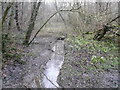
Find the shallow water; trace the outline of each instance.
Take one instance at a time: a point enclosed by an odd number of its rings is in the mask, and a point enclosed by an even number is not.
[[[54,51],[51,56],[51,60],[47,62],[49,63],[46,64],[46,68],[44,72],[45,75],[43,77],[43,86],[46,88],[55,88],[60,87],[57,82],[57,78],[59,74],[61,68],[64,60],[64,41],[59,40],[59,41],[55,43],[53,48],[51,49]]]

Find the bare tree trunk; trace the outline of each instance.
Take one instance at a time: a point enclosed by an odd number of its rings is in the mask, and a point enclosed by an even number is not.
[[[60,14],[62,13],[58,13],[65,25],[66,25],[65,21],[62,15]],[[59,11],[57,5],[56,0],[55,1],[55,5],[56,11]]]
[[[120,37],[118,37],[118,45],[119,49],[118,50],[118,54],[120,54]],[[118,16],[120,16],[120,0],[118,3]],[[118,25],[120,26],[120,18],[118,18]],[[120,27],[119,28],[118,34],[119,33],[120,35]],[[118,66],[119,66],[120,69],[120,62]],[[120,56],[119,55],[119,57],[120,57]],[[119,78],[120,80],[120,77]],[[119,86],[120,86],[120,85],[119,84]]]
[[[9,19],[8,26],[8,30],[7,34],[9,34],[11,29],[13,17],[14,11],[13,10],[13,6],[11,9],[11,13]]]
[[[3,12],[4,11],[3,13],[2,18],[2,26],[5,21],[8,13],[10,9],[13,4],[14,3],[9,3],[9,4],[5,10],[5,11],[3,10],[3,6],[2,9]]]
[[[21,10],[22,8],[21,15],[21,21],[23,21],[23,11],[24,7],[23,6],[24,6],[24,2],[22,2],[22,7]]]
[[[120,0],[118,3],[118,16],[120,16]],[[120,18],[118,18],[118,25],[120,25]]]
[[[13,4],[14,3],[11,3],[9,2],[5,10],[4,11],[5,6],[4,8],[4,3],[2,3],[2,27],[1,25],[2,29],[2,53],[4,53],[6,48],[5,42],[6,44],[5,39],[9,38],[8,37],[8,31],[5,29],[9,29],[5,27],[7,27],[7,17],[10,10]]]
[[[25,39],[23,43],[24,45],[28,45],[32,31],[34,30],[34,27],[36,19],[38,12],[41,2],[38,3],[38,5],[35,1],[33,5],[32,9],[33,7],[31,14],[31,18],[30,19],[28,28]]]
[[[19,21],[18,8],[18,3],[16,1],[15,6],[15,17],[17,29],[19,31],[21,31],[20,24],[19,26]]]

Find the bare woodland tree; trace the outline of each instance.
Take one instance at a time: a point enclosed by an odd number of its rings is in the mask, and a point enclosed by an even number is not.
[[[22,31],[21,30],[19,22],[19,15],[18,12],[19,14],[18,7],[19,9],[18,4],[20,3],[16,2],[15,5],[15,14],[16,26],[18,31]]]
[[[25,39],[23,44],[26,45],[28,45],[32,31],[34,30],[34,27],[36,19],[40,5],[41,5],[41,2],[36,3],[35,1],[33,4],[31,15],[31,18],[30,19],[28,28]]]
[[[109,9],[112,5],[111,3],[105,3],[99,2],[99,0],[96,1],[98,1],[95,5],[95,2],[94,5],[89,3],[89,4],[86,2],[82,3],[82,6],[80,2],[74,2],[74,4],[70,4],[72,3],[70,2],[69,8],[71,8],[73,9],[59,10],[59,6],[58,7],[56,2],[54,5],[55,5],[56,12],[47,19],[45,23],[44,22],[41,28],[40,26],[40,28],[31,41],[30,40],[30,39],[32,32],[34,29],[36,19],[39,9],[41,2],[34,2],[32,5],[31,15],[28,25],[29,23],[23,44],[26,45],[30,44],[39,32],[51,18],[57,14],[59,15],[61,19],[64,23],[67,23],[66,17],[64,17],[65,15],[61,13],[64,11],[71,12],[73,12],[68,14],[69,20],[68,20],[70,23],[70,27],[74,28],[77,32],[81,33],[82,37],[84,37],[84,33],[82,32],[86,32],[88,29],[88,31],[93,29],[95,28],[92,28],[96,26],[95,23],[97,22],[98,25],[102,23],[102,24],[106,23],[111,20],[110,19],[108,15],[106,15],[110,12]],[[20,21],[22,21],[24,16],[25,17],[26,17],[23,10],[20,11],[20,4],[22,4],[21,7],[21,9],[23,9],[24,3],[18,3],[16,2],[13,6],[13,3],[9,3],[7,6],[6,11],[4,8],[4,14],[2,18],[2,22],[3,24],[6,20],[6,18],[9,11],[10,17],[7,21],[8,21],[8,27],[7,27],[9,31],[11,29],[12,17],[12,13],[15,17],[15,20],[16,26],[19,32],[21,30],[22,24],[20,27]],[[90,11],[89,7],[97,7],[95,8],[91,10]],[[9,9],[11,8],[11,6],[15,8],[15,14],[13,9]],[[92,13],[92,12],[96,10],[96,14]],[[60,8],[62,5],[61,3],[60,6],[61,4]],[[75,9],[76,7],[77,9],[77,10]],[[110,17],[112,16],[113,18],[112,14]],[[20,16],[19,14],[20,13]],[[66,19],[66,22],[65,21]],[[93,25],[94,23],[94,26]]]
[[[7,24],[7,20],[8,14],[13,4],[14,3],[8,3],[6,9],[5,7],[5,3],[0,4],[2,5],[2,52],[5,52],[6,47],[5,49],[6,45],[4,44],[6,43],[4,39],[8,38],[9,33],[8,29],[7,31],[5,27],[8,27],[9,30],[11,27],[11,18],[12,12],[11,12],[8,24],[8,26],[6,26]],[[5,9],[4,10],[4,8],[5,8]]]
[[[61,13],[58,13],[64,24],[66,24],[64,19]],[[59,9],[55,0],[55,5],[54,3],[57,13],[59,10]]]
[[[2,19],[2,25],[3,25],[5,21],[9,11],[13,4],[14,3],[8,3],[8,4],[5,10],[3,9],[4,7],[3,8],[4,4],[3,2],[2,4],[2,12],[3,10]]]
[[[118,14],[120,17],[120,0],[118,3]],[[118,44],[120,48],[120,38],[118,38]],[[120,26],[120,18],[118,18],[118,25]],[[119,28],[118,34],[119,33],[120,35],[120,27]],[[117,53],[120,53],[120,49],[119,47],[119,52]]]
[[[120,16],[120,0],[118,3],[118,16]],[[118,25],[120,25],[120,18],[118,18]]]
[[[13,12],[13,7],[11,7],[10,18],[9,16],[8,28],[8,32],[7,32],[9,35],[12,25],[13,18],[14,10]]]

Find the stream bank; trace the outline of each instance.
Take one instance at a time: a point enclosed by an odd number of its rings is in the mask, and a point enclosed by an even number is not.
[[[57,83],[57,77],[59,73],[59,69],[60,70],[63,63],[64,57],[64,40],[57,40],[57,38],[64,36],[61,30],[59,31],[53,30],[53,32],[49,32],[51,31],[50,29],[48,32],[44,31],[38,35],[34,41],[27,49],[27,53],[26,60],[29,60],[27,65],[28,65],[26,69],[27,73],[25,77],[24,78],[23,84],[25,87],[32,88],[51,88],[49,87],[55,88],[55,85],[59,86]],[[50,82],[54,83],[56,85],[51,84]]]
[[[37,88],[54,87],[54,85],[49,84],[48,86],[43,83],[49,82],[47,81],[43,82],[44,77],[43,73],[44,73],[49,76],[51,73],[47,73],[51,71],[52,71],[52,76],[53,74],[54,76],[53,70],[57,69],[55,75],[56,75],[53,79],[53,80],[58,87],[71,88],[114,88],[118,87],[118,70],[116,60],[117,58],[110,54],[110,51],[109,53],[105,53],[105,52],[113,49],[117,50],[116,49],[112,43],[105,42],[106,45],[112,45],[109,47],[105,47],[105,44],[103,48],[98,48],[99,45],[102,45],[102,41],[100,42],[89,40],[82,39],[81,36],[78,40],[74,39],[77,37],[71,37],[72,43],[69,37],[64,40],[64,42],[61,41],[63,40],[57,40],[57,37],[61,37],[61,33],[63,35],[64,33],[60,30],[56,31],[55,27],[55,32],[50,30],[47,33],[46,30],[43,34],[43,32],[38,35],[30,46],[26,48],[22,48],[24,49],[24,55],[21,60],[27,61],[25,65],[16,64],[16,65],[9,63],[8,64],[4,71],[4,74],[6,79],[4,79],[3,87],[12,88],[21,88],[19,87],[28,88]],[[104,62],[106,60],[106,62],[108,63],[104,65],[110,64],[112,68],[110,69],[99,69],[101,68],[97,67],[102,65],[101,64],[96,62],[96,60]],[[58,61],[60,60],[56,60],[56,57],[61,57],[62,59],[59,59],[63,61],[63,56],[64,56],[64,62],[65,63]],[[93,61],[99,66],[96,67],[95,65],[90,62],[93,57]],[[93,47],[93,43],[96,45],[99,50],[97,50]],[[56,52],[63,53],[64,50],[64,55],[58,55]],[[107,60],[103,58],[103,57],[109,57],[110,59],[111,60]],[[102,59],[98,57],[99,58],[95,59],[96,56],[100,56]],[[113,50],[111,53],[116,55],[116,54]],[[55,51],[55,47],[59,49]],[[52,64],[51,63],[56,63],[56,65]],[[103,52],[99,51],[101,50],[105,51]],[[57,80],[56,80],[57,74],[58,76]],[[59,48],[56,44],[58,44]],[[111,62],[115,62],[114,64]],[[51,64],[51,68],[50,66],[49,64]],[[60,73],[58,72],[60,69]],[[75,43],[73,43],[74,40]],[[57,67],[57,68],[54,67],[58,66]],[[98,44],[95,43],[97,42]],[[61,67],[62,64],[62,69]]]
[[[75,39],[78,37],[72,38],[74,37],[70,37],[70,38],[66,40],[65,45],[65,56],[64,63],[62,67],[61,71],[58,78],[59,85],[60,85],[66,88],[118,88],[119,84],[119,80],[118,63],[119,58],[115,58],[117,54],[117,48],[115,48],[116,46],[113,48],[113,46],[114,46],[111,41],[110,43],[109,42],[99,41],[101,42],[91,40],[89,39],[80,39],[82,38]],[[103,44],[105,48],[106,46],[106,49],[112,48],[109,52],[103,52],[102,46]],[[97,49],[92,48],[93,46],[93,42],[95,46],[96,47],[100,45],[101,45],[100,48],[95,48]],[[109,43],[109,44],[105,44],[108,43]],[[109,45],[110,47],[108,48]],[[111,44],[112,46],[110,46]],[[101,59],[100,57],[101,55]],[[73,43],[74,42],[76,43]],[[113,53],[110,53],[111,52]],[[109,59],[106,59],[107,58]]]

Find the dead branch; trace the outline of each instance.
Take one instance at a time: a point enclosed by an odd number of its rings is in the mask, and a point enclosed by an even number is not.
[[[36,37],[38,34],[42,29],[48,22],[49,21],[50,21],[52,17],[54,17],[57,13],[64,12],[76,12],[77,9],[78,11],[81,7],[81,6],[75,9],[65,10],[60,10],[51,15],[40,28],[36,33],[29,43],[28,42],[28,47]]]
[[[120,18],[120,15],[118,16],[110,21],[110,22],[107,23],[107,25],[111,23],[117,19]]]
[[[41,71],[48,81],[49,80],[56,88],[60,88],[58,87],[47,77],[45,73]]]

